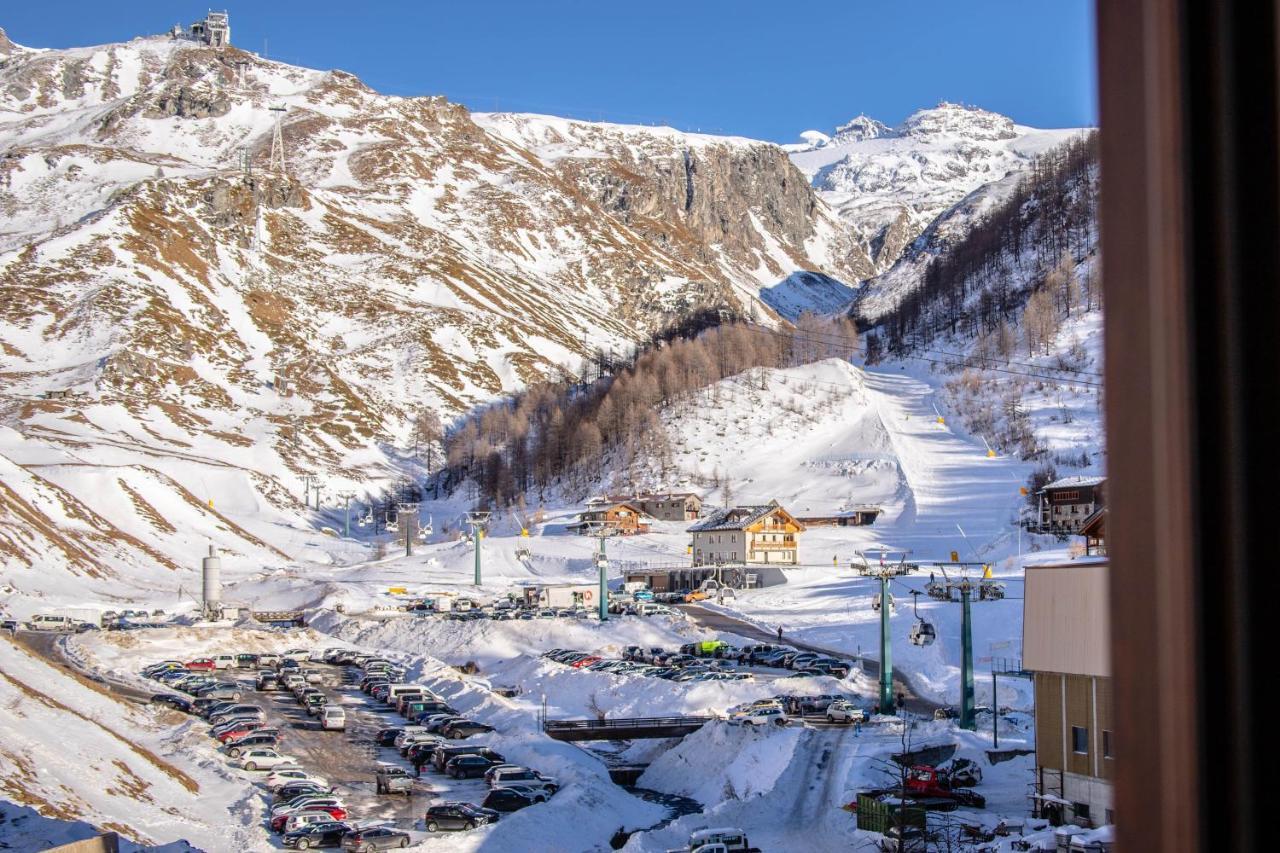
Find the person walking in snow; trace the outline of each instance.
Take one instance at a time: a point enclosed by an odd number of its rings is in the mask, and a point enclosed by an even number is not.
[[[782,626],[778,625],[777,632],[778,641],[781,642],[783,637],[783,631]]]
[[[426,760],[426,754],[424,750],[419,750],[413,755],[412,762],[415,774],[415,778],[421,778],[421,769]]]

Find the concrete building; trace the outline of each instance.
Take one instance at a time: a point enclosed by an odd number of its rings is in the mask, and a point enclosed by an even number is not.
[[[1030,566],[1026,568],[1023,628],[1023,668],[1033,674],[1035,694],[1036,751],[1035,806],[1037,815],[1056,821],[1092,826],[1114,823],[1112,783],[1115,757],[1108,617],[1108,566],[1106,560],[1083,560],[1067,563]]]
[[[1086,520],[1104,504],[1105,477],[1095,477],[1074,476],[1059,479],[1046,485],[1037,493],[1038,501],[1037,521],[1033,526],[1034,532],[1068,535],[1079,534]]]
[[[693,541],[693,565],[698,566],[721,564],[763,564],[796,565],[798,561],[798,534],[806,528],[775,501],[765,505],[743,506],[720,510],[689,528]]]
[[[214,47],[221,48],[231,44],[231,33],[229,23],[229,14],[225,11],[219,12],[209,11],[205,19],[192,23],[185,34],[180,26],[176,25],[170,34],[175,38],[187,38]]]

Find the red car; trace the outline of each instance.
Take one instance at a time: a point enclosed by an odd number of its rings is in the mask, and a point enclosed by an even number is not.
[[[262,725],[250,722],[242,726],[238,726],[221,733],[216,736],[221,743],[227,743],[248,735],[263,727]]]
[[[598,656],[589,656],[571,664],[572,668],[580,668],[600,661],[603,659]]]
[[[348,815],[347,811],[341,807],[334,806],[330,807],[322,807],[305,809],[301,812],[277,815],[271,819],[271,830],[277,833],[283,832],[285,825],[290,817],[296,814],[319,812],[328,813],[334,820],[338,821],[345,820]]]
[[[191,660],[185,664],[185,668],[189,671],[214,671],[216,667],[215,663],[212,659],[206,658]]]

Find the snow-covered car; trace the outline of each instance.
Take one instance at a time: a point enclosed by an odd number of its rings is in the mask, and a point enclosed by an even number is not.
[[[279,767],[283,765],[296,766],[292,758],[278,753],[275,749],[267,748],[258,748],[250,750],[243,754],[237,763],[244,770],[251,771],[266,770]]]

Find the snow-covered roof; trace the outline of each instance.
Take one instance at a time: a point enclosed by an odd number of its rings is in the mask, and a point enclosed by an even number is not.
[[[766,505],[750,505],[733,507],[719,510],[696,524],[688,528],[688,532],[702,532],[724,530],[740,530],[752,524],[776,510],[782,509],[776,500]]]
[[[1060,478],[1042,487],[1041,491],[1064,488],[1077,487],[1087,487],[1099,485],[1105,482],[1106,476],[1070,476],[1068,477]]]

